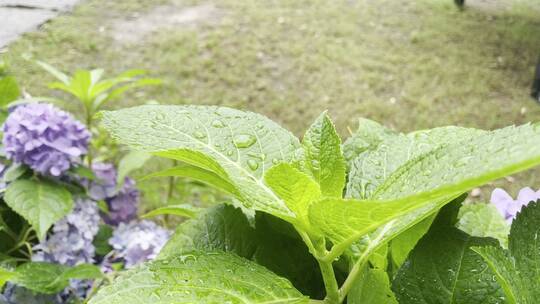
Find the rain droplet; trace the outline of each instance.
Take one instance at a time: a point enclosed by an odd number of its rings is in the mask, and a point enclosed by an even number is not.
[[[251,146],[256,142],[256,138],[254,136],[247,134],[239,134],[234,137],[234,145],[239,148],[247,148]]]
[[[247,162],[248,165],[250,169],[254,171],[258,169],[259,165],[260,164],[256,161],[252,159],[249,159]]]
[[[202,139],[206,137],[206,136],[203,132],[197,131],[195,133],[194,131],[194,136],[198,139]]]
[[[216,120],[218,119],[214,120],[211,124],[213,127],[217,128],[221,128],[225,127],[225,124],[220,120]]]

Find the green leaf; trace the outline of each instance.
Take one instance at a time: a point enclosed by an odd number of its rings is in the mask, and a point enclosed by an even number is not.
[[[177,303],[206,303],[211,304],[232,303],[308,303],[308,299],[299,292],[285,279],[278,276],[259,265],[230,253],[193,251],[165,260],[160,260],[145,264],[119,276],[112,285],[104,287],[90,300],[89,304],[122,304],[135,301],[142,303],[166,304]]]
[[[15,78],[12,76],[8,76],[4,77],[0,77],[0,107],[6,107],[10,103],[18,98],[20,94],[20,90]]]
[[[410,253],[416,245],[419,240],[427,233],[432,223],[435,218],[435,215],[431,215],[417,224],[402,232],[392,239],[390,245],[391,257],[393,262],[396,269],[399,269]]]
[[[237,190],[230,182],[222,178],[218,175],[208,170],[192,165],[185,164],[147,175],[141,180],[151,179],[149,178],[168,177],[172,176],[179,177],[190,178],[196,180],[223,191],[233,195],[236,197],[241,198],[241,194]]]
[[[518,127],[510,127],[473,136],[469,139],[435,149],[418,158],[412,159],[393,173],[378,189],[371,200],[358,201],[352,200],[326,199],[311,205],[309,217],[313,225],[318,227],[342,250],[367,233],[404,215],[424,209],[428,214],[439,208],[460,194],[495,179],[527,169],[540,163],[540,150],[535,148],[540,142],[540,131],[538,127],[529,124]]]
[[[62,218],[72,210],[73,206],[72,194],[63,187],[55,183],[45,180],[33,180],[17,180],[10,184],[7,189],[4,198],[7,205],[16,212],[27,220],[32,226],[40,240],[43,240],[47,231],[54,223]]]
[[[22,176],[28,171],[28,167],[24,165],[20,164],[12,164],[4,173],[2,178],[5,183],[9,183],[17,179]]]
[[[347,197],[351,198],[364,199],[371,198],[375,191],[397,170],[409,161],[424,155],[433,150],[483,133],[485,131],[456,127],[442,127],[430,130],[414,132],[406,135],[402,134],[395,134],[388,136],[378,144],[376,148],[368,150],[358,155],[351,163],[351,167],[349,175],[349,181],[347,185]]]
[[[44,62],[40,61],[36,61],[36,63],[46,71],[52,75],[66,85],[69,84],[70,80],[69,76],[50,65]]]
[[[92,243],[94,245],[96,254],[102,256],[104,256],[108,254],[113,248],[112,247],[108,242],[109,240],[112,236],[113,232],[113,228],[110,226],[105,224],[101,224],[100,226],[99,224],[99,230]]]
[[[158,208],[151,211],[140,217],[143,218],[147,218],[154,217],[160,215],[173,215],[191,218],[195,217],[199,211],[199,209],[188,204],[182,204],[178,205],[170,205],[163,207]]]
[[[503,290],[508,304],[532,304],[536,302],[531,296],[527,281],[517,270],[513,260],[508,251],[500,247],[489,246],[487,247],[472,247],[472,249],[482,257],[486,263],[495,274],[497,281]]]
[[[496,240],[472,237],[454,227],[458,206],[451,204],[443,209],[436,219],[429,232],[420,241],[396,275],[393,284],[393,289],[400,304],[461,303],[465,304],[490,303],[501,303],[502,293],[499,285],[493,279],[494,275],[478,254],[471,250],[472,246],[496,244]]]
[[[146,162],[152,157],[150,154],[144,152],[136,151],[131,151],[123,157],[118,163],[117,184],[117,189],[121,189],[124,183],[126,177],[132,172],[143,167]]]
[[[15,276],[16,275],[14,271],[8,270],[1,267],[0,268],[0,290],[1,290],[5,283],[12,280]]]
[[[347,297],[347,304],[363,304],[367,303],[386,304],[398,304],[398,303],[390,287],[390,282],[387,273],[383,270],[376,268],[366,268],[358,279],[358,283],[353,287]]]
[[[160,252],[158,258],[163,259],[172,257],[176,255],[187,251],[196,250],[212,251],[219,250],[232,252],[242,257],[251,258],[256,250],[256,237],[254,229],[240,210],[228,205],[218,205],[200,213],[195,219],[189,220],[179,225],[175,232],[171,238]]]
[[[540,164],[540,151],[534,147],[540,143],[540,128],[536,125],[526,124],[518,127],[512,126],[492,131],[488,131],[433,150],[419,158],[413,159],[393,173],[375,193],[374,198],[385,200],[407,197],[410,199],[427,200],[443,196],[458,195],[493,180],[525,170]]]
[[[307,231],[314,231],[309,222],[308,213],[309,207],[312,202],[320,198],[321,192],[319,185],[308,176],[292,166],[284,163],[273,167],[265,174],[265,182],[285,203],[289,209],[295,213],[297,220],[295,224],[299,225],[303,229]]]
[[[295,216],[278,197],[263,183],[262,179],[267,170],[275,164],[281,162],[293,162],[300,145],[298,141],[293,135],[265,117],[252,113],[220,107],[196,106],[173,106],[147,105],[116,111],[103,113],[103,125],[122,143],[127,144],[134,149],[153,153],[159,156],[180,160],[212,172],[233,185],[241,196],[239,198],[246,207],[270,213],[285,219],[290,219]]]
[[[357,131],[343,143],[343,153],[349,167],[351,162],[362,153],[368,150],[374,149],[383,141],[394,137],[398,135],[398,133],[389,129],[374,121],[360,117]]]
[[[472,236],[481,237],[491,237],[497,239],[503,247],[507,247],[508,239],[508,235],[510,231],[510,227],[502,216],[498,211],[493,204],[476,203],[478,204],[465,204],[461,207],[458,218],[457,228]]]
[[[511,227],[508,243],[508,251],[497,246],[477,248],[473,249],[480,254],[490,266],[493,271],[497,274],[496,278],[503,288],[510,303],[529,304],[536,303],[540,294],[540,247],[538,244],[538,233],[540,225],[540,202],[534,202],[523,208],[514,220]]]
[[[540,226],[540,201],[531,203],[520,211],[512,223],[511,229],[509,235],[508,248],[515,261],[516,267],[532,284],[536,299],[540,296],[540,246],[538,241],[538,237]]]
[[[15,275],[10,281],[18,285],[40,293],[51,294],[59,292],[69,285],[69,279],[95,279],[103,276],[98,266],[87,264],[82,264],[72,267],[56,264],[37,262],[31,262],[20,265],[16,268]]]
[[[302,142],[306,158],[306,168],[320,186],[322,195],[327,196],[342,197],[346,175],[346,164],[341,149],[341,140],[331,120],[325,112],[318,117],[308,130],[305,135]]]
[[[200,213],[197,218],[186,221],[179,226],[169,241],[161,251],[158,258],[165,259],[192,250],[215,251],[217,250],[231,252],[247,259],[252,260],[277,274],[290,280],[296,288],[305,294],[317,298],[324,298],[324,284],[316,261],[291,225],[275,217],[264,214],[256,214],[254,228],[242,211],[229,205],[219,205]]]

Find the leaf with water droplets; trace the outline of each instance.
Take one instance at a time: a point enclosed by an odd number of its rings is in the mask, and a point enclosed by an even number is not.
[[[540,224],[540,201],[530,204],[522,209],[512,223],[508,243],[508,251],[499,246],[483,247],[474,248],[474,250],[480,254],[497,275],[496,278],[503,288],[510,304],[530,304],[537,303],[540,296],[540,248],[538,239],[538,235]]]
[[[456,303],[467,304],[483,303],[488,304],[498,304],[502,302],[503,294],[501,289],[497,282],[493,280],[494,274],[478,254],[471,250],[472,246],[488,245],[498,243],[493,239],[472,237],[454,227],[457,211],[459,204],[450,204],[442,210],[426,235],[422,238],[398,272],[393,282],[393,289],[400,304],[452,304]]]
[[[346,196],[351,198],[362,199],[366,199],[371,198],[374,192],[397,170],[409,161],[422,156],[438,148],[467,139],[481,134],[485,131],[450,126],[415,132],[406,135],[394,133],[379,142],[376,147],[359,153],[355,159],[351,161]]]
[[[175,256],[184,252],[194,250],[214,251],[218,250],[235,253],[241,257],[254,261],[275,273],[290,280],[294,286],[305,294],[317,298],[324,297],[324,287],[319,269],[316,261],[309,252],[306,246],[298,236],[291,225],[270,215],[259,213],[255,216],[254,223],[250,223],[242,211],[229,205],[218,205],[201,212],[196,218],[187,221],[178,226],[174,234],[161,251],[158,258],[162,259]]]
[[[437,148],[417,158],[409,160],[386,179],[369,200],[326,200],[312,204],[310,208],[310,221],[332,240],[339,252],[343,252],[348,246],[368,233],[386,224],[395,220],[398,224],[402,222],[399,218],[405,215],[409,216],[420,210],[429,209],[423,215],[427,216],[462,193],[491,181],[532,167],[540,164],[540,129],[533,125],[528,124],[518,127],[509,127],[495,131],[483,132],[479,135],[472,135],[470,138]],[[466,165],[456,165],[462,158],[466,158]],[[414,215],[411,220],[415,220]]]
[[[211,252],[191,251],[171,258],[149,262],[122,274],[110,285],[103,288],[90,300],[88,304],[124,304],[129,302],[163,304],[197,303],[218,304],[226,303],[235,304],[254,303],[284,303],[295,304],[308,303],[308,299],[295,289],[288,280],[278,276],[265,268],[255,263],[234,254],[217,251]]]
[[[304,148],[306,159],[305,166],[309,172],[320,186],[322,194],[326,196],[342,197],[346,175],[346,164],[341,149],[341,140],[332,122],[326,113],[322,113],[308,130],[304,136],[302,144]]]
[[[291,133],[261,115],[222,107],[198,106],[171,106],[148,105],[103,113],[103,124],[112,133],[113,137],[135,149],[153,153],[159,156],[180,160],[211,172],[235,188],[236,196],[246,207],[270,213],[285,219],[290,219],[295,216],[278,197],[263,183],[262,179],[267,170],[274,165],[272,159],[279,159],[283,162],[294,162],[301,143]]]

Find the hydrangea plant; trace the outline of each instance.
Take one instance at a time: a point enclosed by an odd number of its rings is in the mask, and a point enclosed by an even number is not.
[[[496,239],[471,235],[458,228],[458,211],[467,191],[497,179],[540,164],[540,128],[533,123],[491,131],[454,127],[445,127],[403,134],[388,129],[372,121],[361,119],[358,131],[343,144],[328,116],[324,113],[312,124],[301,141],[275,123],[260,115],[228,108],[199,106],[142,106],[102,114],[102,123],[118,141],[134,149],[184,162],[179,166],[152,175],[186,177],[206,183],[230,194],[232,205],[240,208],[218,206],[197,214],[195,218],[179,226],[156,260],[128,270],[90,299],[90,304],[119,304],[133,299],[145,303],[169,304],[176,303],[495,303],[534,303],[535,294],[523,294],[522,290],[540,290],[540,278],[533,276],[532,285],[497,274],[513,260],[504,257],[513,255],[516,262],[540,258],[527,223],[534,223],[532,214],[513,223],[508,252],[501,250]],[[529,215],[540,207],[531,204]],[[516,265],[512,271],[519,272],[522,266]],[[519,240],[520,246],[515,246],[512,239]],[[524,262],[523,267],[536,267]],[[536,248],[525,252],[527,246]]]

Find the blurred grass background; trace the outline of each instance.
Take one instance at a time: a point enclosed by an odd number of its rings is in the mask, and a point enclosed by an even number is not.
[[[141,104],[151,100],[169,104],[208,104],[229,106],[259,112],[277,121],[300,136],[320,112],[328,109],[343,137],[356,128],[356,118],[363,117],[374,119],[402,132],[451,124],[488,129],[540,120],[540,107],[529,96],[534,67],[540,53],[540,2],[533,0],[469,0],[464,11],[457,9],[451,0],[346,0],[334,1],[312,0],[195,1],[157,0],[87,0],[77,7],[73,14],[62,16],[44,25],[41,31],[28,34],[8,47],[3,55],[25,89],[34,96],[59,95],[46,88],[52,77],[22,57],[28,55],[51,64],[66,72],[101,67],[112,75],[131,68],[144,68],[165,81],[163,86],[143,89],[108,107],[117,108]],[[503,186],[514,193],[523,186],[540,187],[540,170],[534,170],[487,186],[478,199],[484,200],[494,186]],[[179,203],[195,200],[205,202],[214,200],[220,195],[193,184],[180,183],[172,202]],[[147,209],[165,202],[167,181],[141,182]],[[151,160],[148,171],[168,164],[165,160]],[[77,113],[72,103],[67,100],[62,106]]]

